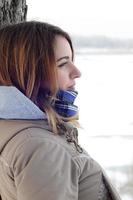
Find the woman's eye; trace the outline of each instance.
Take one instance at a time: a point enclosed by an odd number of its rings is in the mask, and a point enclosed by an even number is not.
[[[66,65],[68,62],[66,62],[59,64],[58,67],[62,67]]]

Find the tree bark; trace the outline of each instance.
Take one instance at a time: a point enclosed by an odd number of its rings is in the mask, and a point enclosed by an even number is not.
[[[10,24],[18,23],[21,22],[26,21],[27,13],[27,9],[26,0],[0,0],[0,27]]]

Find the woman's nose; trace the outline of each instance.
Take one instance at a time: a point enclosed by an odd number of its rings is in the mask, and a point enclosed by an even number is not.
[[[79,69],[74,65],[73,66],[72,74],[71,78],[80,78],[81,77],[81,73]]]

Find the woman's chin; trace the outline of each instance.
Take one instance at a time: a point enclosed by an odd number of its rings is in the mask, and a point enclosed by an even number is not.
[[[75,87],[70,87],[66,90],[72,91],[75,91]]]
[[[72,87],[60,88],[60,90],[69,91],[75,91],[75,87],[73,85]]]

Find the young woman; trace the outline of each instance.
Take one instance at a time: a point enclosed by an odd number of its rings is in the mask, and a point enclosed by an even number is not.
[[[46,23],[38,22],[27,22],[5,27],[0,30],[0,192],[2,200],[97,200],[120,200],[119,196],[101,168],[98,163],[89,156],[86,151],[82,149],[78,143],[77,132],[78,108],[74,105],[74,101],[77,95],[75,88],[75,79],[80,77],[80,72],[74,64],[74,53],[72,43],[69,35],[58,27]]]

